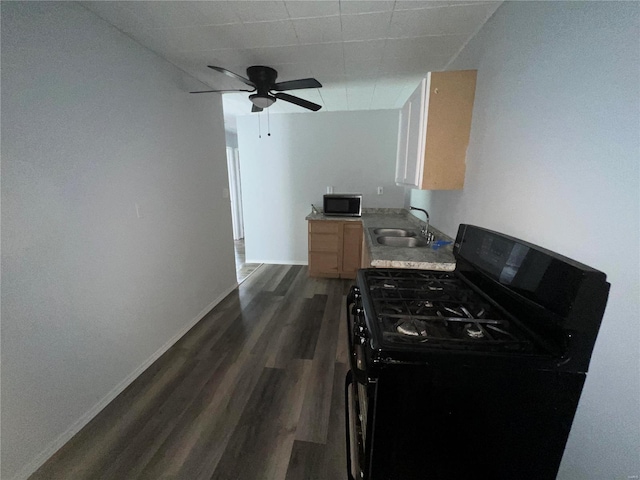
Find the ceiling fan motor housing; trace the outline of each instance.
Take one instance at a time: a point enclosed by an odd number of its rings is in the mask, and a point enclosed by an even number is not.
[[[275,69],[265,66],[251,66],[246,70],[248,78],[254,83],[257,91],[255,94],[249,96],[250,101],[257,107],[264,109],[272,105],[277,99],[268,92],[273,88],[273,87],[277,78],[277,72]]]

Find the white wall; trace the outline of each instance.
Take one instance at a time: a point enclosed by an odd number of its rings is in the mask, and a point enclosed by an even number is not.
[[[266,113],[261,116],[261,139],[257,114],[237,118],[243,197],[247,262],[307,264],[307,228],[305,217],[311,210],[310,203],[320,206],[327,186],[333,186],[335,193],[362,193],[364,208],[403,208],[404,189],[394,184],[398,118],[398,110],[356,112],[321,112],[271,115],[268,124]],[[383,186],[384,195],[376,195],[377,186]],[[269,124],[271,136],[266,135]]]
[[[590,369],[558,478],[562,480],[626,479],[639,474],[640,418],[639,298],[640,122],[640,4],[609,2],[505,2],[449,69],[478,68],[478,79],[465,186],[462,191],[412,191],[409,203],[430,210],[433,225],[453,237],[460,223],[476,224],[526,239],[604,271],[612,285],[607,309],[593,355]]]
[[[2,2],[2,401],[2,479],[24,478],[152,360],[236,284],[229,203],[221,193],[227,185],[224,129],[221,102],[217,96],[195,98],[187,93],[193,87],[201,88],[180,71],[137,44],[76,3]]]

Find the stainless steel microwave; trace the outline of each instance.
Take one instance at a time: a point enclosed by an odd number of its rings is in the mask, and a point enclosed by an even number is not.
[[[323,198],[323,209],[325,215],[336,216],[361,216],[362,210],[362,194],[325,194]]]

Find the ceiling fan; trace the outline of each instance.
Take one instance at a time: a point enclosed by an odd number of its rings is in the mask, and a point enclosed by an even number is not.
[[[276,83],[277,73],[275,69],[265,66],[252,66],[247,68],[247,78],[225,69],[221,67],[213,66],[207,67],[241,81],[252,88],[252,90],[241,89],[233,90],[212,90],[189,92],[192,93],[205,93],[216,92],[220,93],[235,92],[245,92],[254,93],[248,97],[253,104],[251,112],[260,112],[265,108],[269,107],[278,99],[283,100],[313,111],[319,110],[322,106],[306,100],[286,93],[281,92],[285,90],[291,90],[311,88],[320,88],[323,86],[314,78],[310,78],[294,80]]]

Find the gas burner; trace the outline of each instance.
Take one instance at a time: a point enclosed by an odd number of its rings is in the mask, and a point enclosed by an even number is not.
[[[465,325],[464,330],[465,334],[469,337],[475,339],[480,339],[485,337],[484,331],[483,331],[482,327],[478,324],[469,323]]]
[[[397,332],[404,335],[413,336],[427,336],[427,332],[425,326],[418,324],[423,322],[409,321],[405,321],[396,326]]]

